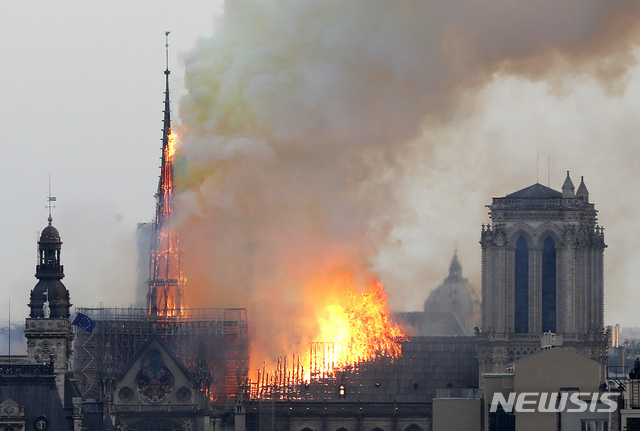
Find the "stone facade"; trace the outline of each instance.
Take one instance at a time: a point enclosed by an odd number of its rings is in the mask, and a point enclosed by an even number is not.
[[[107,368],[103,372],[103,399],[107,406],[106,411],[117,430],[204,430],[213,430],[210,420],[209,374],[196,372],[193,376],[165,345],[159,337],[154,335],[147,342],[129,364],[117,375]]]
[[[603,323],[603,272],[604,228],[597,225],[597,213],[582,180],[576,194],[568,172],[561,192],[536,184],[501,198],[493,198],[489,214],[493,224],[483,225],[481,234],[482,260],[482,327],[478,337],[478,355],[481,375],[488,372],[503,372],[507,364],[541,349],[541,334],[548,332],[558,334],[566,347],[601,364],[602,372],[606,363],[606,336]]]

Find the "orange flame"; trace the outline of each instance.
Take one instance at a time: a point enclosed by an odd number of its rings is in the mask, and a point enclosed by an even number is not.
[[[185,289],[186,279],[182,272],[182,250],[180,244],[180,233],[173,228],[172,224],[173,212],[173,158],[176,148],[176,134],[170,131],[167,137],[167,144],[164,148],[164,154],[157,200],[156,220],[154,228],[152,248],[150,252],[151,256],[148,302],[149,313],[163,317],[179,317],[185,306]]]
[[[401,347],[399,342],[404,336],[400,328],[390,321],[387,305],[387,300],[382,283],[374,280],[365,292],[357,293],[351,284],[350,278],[346,277],[343,281],[339,281],[339,290],[346,291],[346,299],[334,302],[328,306],[324,314],[318,318],[319,328],[319,334],[315,341],[324,343],[325,348],[310,352],[310,357],[312,373],[314,368],[322,374],[329,374],[360,362],[368,361],[381,357],[397,358],[401,353]]]
[[[167,160],[172,159],[175,153],[176,149],[176,140],[177,136],[176,135],[172,130],[168,136],[168,144],[165,150],[165,156]]]
[[[336,378],[338,372],[350,370],[356,371],[362,363],[383,358],[392,360],[402,355],[401,341],[407,341],[400,328],[390,321],[385,292],[382,283],[373,280],[363,289],[356,290],[352,285],[349,275],[338,277],[328,290],[326,282],[314,286],[323,294],[313,302],[321,311],[317,317],[316,336],[309,344],[308,361],[294,354],[289,364],[286,357],[279,358],[275,369],[268,370],[266,362],[257,373],[257,380],[251,382],[251,396],[257,398],[288,398],[305,397],[300,391],[313,382]],[[309,367],[305,368],[304,363],[308,363]]]

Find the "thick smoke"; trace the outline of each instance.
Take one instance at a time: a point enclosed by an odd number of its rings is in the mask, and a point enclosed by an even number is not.
[[[318,314],[328,299],[330,281],[349,273],[356,287],[363,288],[373,278],[372,263],[381,247],[394,246],[393,229],[413,218],[399,189],[414,158],[434,151],[428,144],[413,145],[420,136],[473,112],[474,95],[500,75],[550,81],[559,91],[568,77],[585,74],[595,77],[611,93],[624,89],[625,72],[635,59],[630,53],[638,34],[640,2],[527,1],[446,2],[361,0],[351,1],[246,1],[229,1],[212,37],[202,41],[186,59],[186,94],[180,103],[184,160],[178,181],[180,216],[184,237],[189,306],[249,306],[254,362],[301,349],[315,331]]]

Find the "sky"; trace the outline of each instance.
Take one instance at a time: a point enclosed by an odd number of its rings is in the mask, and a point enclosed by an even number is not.
[[[219,287],[207,289],[207,283],[267,285],[316,274],[311,263],[331,267],[336,256],[358,255],[347,266],[379,275],[394,310],[420,310],[429,292],[445,278],[455,249],[468,279],[480,288],[480,225],[488,222],[487,207],[491,200],[538,182],[559,190],[569,169],[576,189],[583,175],[605,231],[605,323],[640,327],[634,304],[638,302],[640,183],[636,162],[640,154],[640,68],[637,64],[637,29],[629,22],[637,11],[591,10],[581,10],[581,2],[566,2],[577,11],[548,11],[543,0],[528,8],[478,11],[441,7],[426,11],[411,2],[379,3],[362,15],[357,7],[330,1],[276,2],[245,1],[227,5],[215,1],[61,2],[14,2],[3,6],[0,81],[2,92],[0,123],[5,164],[0,173],[2,191],[0,269],[5,281],[0,293],[1,320],[17,321],[26,317],[29,292],[33,288],[38,234],[46,225],[49,178],[56,201],[52,216],[63,241],[64,280],[75,306],[128,306],[133,303],[137,272],[136,225],[153,219],[159,166],[165,59],[165,31],[169,31],[173,125],[184,134],[181,207],[188,247],[204,236],[206,243],[188,266],[195,274],[189,279],[211,295],[197,295],[208,306],[236,306]],[[563,13],[579,18],[551,28],[535,27]],[[252,303],[265,302],[265,294],[249,289]],[[197,268],[221,275],[208,280]],[[594,23],[604,15],[602,30]],[[296,259],[308,251],[310,259]]]

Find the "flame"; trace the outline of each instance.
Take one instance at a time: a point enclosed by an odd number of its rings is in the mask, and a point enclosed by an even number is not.
[[[251,398],[270,398],[287,399],[304,398],[304,389],[314,382],[321,382],[321,386],[326,386],[327,380],[334,380],[341,371],[357,371],[362,363],[383,358],[392,360],[402,355],[401,342],[407,340],[400,328],[390,320],[383,284],[376,280],[370,281],[365,288],[355,289],[352,284],[350,275],[343,275],[334,279],[333,283],[320,283],[322,296],[315,301],[316,305],[321,311],[317,316],[317,334],[309,344],[308,357],[304,358],[295,354],[288,363],[286,356],[279,358],[275,369],[267,369],[266,362],[257,372],[257,380],[253,375],[251,385]],[[305,363],[310,365],[305,368]]]
[[[387,300],[383,284],[376,280],[372,281],[364,292],[357,292],[352,286],[350,276],[345,276],[332,290],[347,294],[342,299],[338,298],[328,305],[323,315],[318,317],[319,333],[312,345],[310,354],[311,372],[315,371],[324,375],[330,374],[361,362],[373,360],[381,356],[395,358],[401,355],[401,346],[399,341],[405,337],[400,328],[390,320],[387,308]]]
[[[154,227],[152,246],[150,252],[151,257],[148,302],[149,313],[162,317],[179,317],[185,307],[185,289],[186,279],[182,272],[182,251],[180,243],[180,234],[172,225],[174,209],[173,204],[173,159],[176,149],[177,135],[170,130],[167,136],[167,145],[163,148],[164,154],[157,199],[156,219]]]
[[[171,130],[168,136],[168,138],[167,145],[165,149],[165,158],[168,160],[173,159],[176,149],[176,141],[177,137],[175,133]]]

